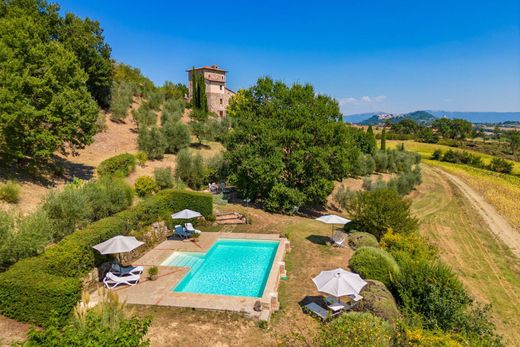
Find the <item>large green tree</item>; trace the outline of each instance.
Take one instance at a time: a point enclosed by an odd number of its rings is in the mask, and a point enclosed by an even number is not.
[[[110,56],[111,50],[108,44],[104,41],[103,32],[98,22],[87,18],[83,20],[73,14],[67,13],[61,22],[58,39],[66,48],[74,53],[78,59],[83,70],[87,73],[88,77],[86,83],[89,90],[93,97],[101,107],[107,108],[110,102],[110,98],[113,76],[113,63]]]
[[[239,92],[237,96],[233,98],[228,111],[234,122],[234,128],[226,135],[225,145],[227,149],[226,156],[230,166],[231,177],[244,197],[255,199],[259,198],[267,201],[266,206],[283,206],[270,200],[280,197],[294,197],[294,203],[312,203],[323,204],[333,188],[333,180],[340,180],[350,171],[352,162],[356,159],[359,152],[346,124],[339,122],[341,115],[337,102],[329,97],[316,94],[312,86],[296,84],[290,87],[281,82],[276,82],[269,78],[260,78],[253,87]]]
[[[48,24],[54,16],[50,16],[45,20],[39,19],[43,14],[35,15],[26,12],[20,7],[11,7],[4,2],[4,6],[0,12],[0,152],[10,158],[48,158],[57,150],[66,153],[82,147],[90,142],[95,130],[95,123],[98,113],[98,108],[87,88],[86,82],[89,77],[82,69],[75,55],[52,37]]]

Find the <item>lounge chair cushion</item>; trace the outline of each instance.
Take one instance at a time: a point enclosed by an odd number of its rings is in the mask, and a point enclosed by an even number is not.
[[[314,302],[311,302],[311,303],[304,305],[304,309],[309,310],[307,311],[311,312],[323,320],[326,320],[329,316],[328,311],[324,308],[320,306]]]

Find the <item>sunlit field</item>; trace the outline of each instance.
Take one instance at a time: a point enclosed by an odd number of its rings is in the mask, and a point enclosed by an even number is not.
[[[444,152],[450,149],[457,151],[465,151],[470,153],[481,157],[484,164],[488,164],[495,157],[490,155],[475,151],[451,147],[445,145],[425,143],[407,140],[408,141],[396,140],[387,140],[386,142],[388,148],[396,148],[398,144],[404,143],[406,150],[420,153],[423,158],[430,158],[431,154],[437,149],[439,149]],[[513,163],[513,174],[520,175],[520,162],[509,161]]]

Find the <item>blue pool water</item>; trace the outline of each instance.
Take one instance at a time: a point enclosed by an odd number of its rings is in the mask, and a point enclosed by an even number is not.
[[[175,252],[167,261],[167,265],[178,266],[188,266],[192,268],[172,291],[178,292],[185,292],[234,296],[261,297],[265,287],[279,243],[279,241],[232,240],[219,239],[206,253]]]

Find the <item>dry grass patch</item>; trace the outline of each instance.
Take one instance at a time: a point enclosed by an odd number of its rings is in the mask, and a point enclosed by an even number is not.
[[[423,161],[430,165],[442,168],[442,169],[459,177],[474,189],[478,191],[485,199],[489,203],[516,228],[520,228],[520,213],[518,208],[520,199],[520,177],[492,172],[492,171],[475,168],[464,165],[427,160]]]
[[[467,288],[478,301],[492,304],[493,320],[497,324],[498,332],[505,337],[507,343],[511,344],[515,341],[520,341],[520,260],[514,256],[506,245],[496,239],[467,200],[444,177],[427,166],[423,166],[423,177],[424,183],[415,192],[412,207],[415,213],[421,220],[421,233],[439,248],[439,253],[443,261],[450,265],[459,276]]]

